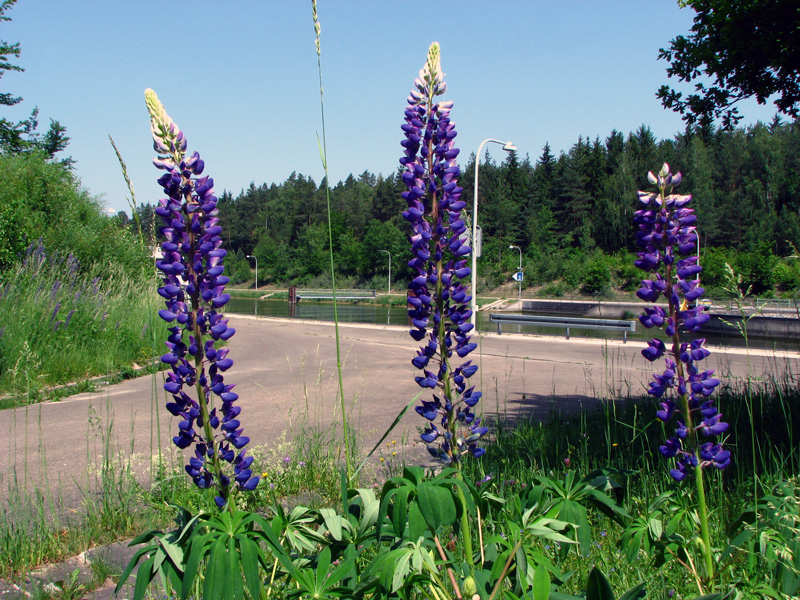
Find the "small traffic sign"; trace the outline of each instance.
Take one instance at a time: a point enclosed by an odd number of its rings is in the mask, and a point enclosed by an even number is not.
[[[512,278],[514,281],[521,282],[523,281],[523,271],[519,271],[512,275]]]

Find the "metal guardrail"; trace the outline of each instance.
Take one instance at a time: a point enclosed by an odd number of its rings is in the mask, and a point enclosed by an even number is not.
[[[716,299],[704,298],[698,301],[698,302],[716,310],[725,310],[729,312],[738,312],[742,310],[749,312],[787,312],[797,314],[800,309],[800,303],[797,299],[749,298],[735,300],[727,299],[722,300]]]
[[[377,297],[376,290],[346,289],[336,290],[336,300],[361,300]],[[304,299],[313,300],[333,300],[333,292],[329,289],[296,289],[296,300]]]
[[[566,331],[566,339],[569,339],[570,329],[610,330],[623,332],[623,342],[627,343],[627,333],[636,331],[636,320],[617,320],[562,317],[531,315],[514,315],[490,313],[490,322],[497,322],[498,335],[501,334],[501,327],[502,323],[513,324],[523,324],[554,327],[564,327]]]

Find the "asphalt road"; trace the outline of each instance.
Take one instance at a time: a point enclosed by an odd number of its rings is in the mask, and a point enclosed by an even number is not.
[[[159,448],[171,449],[177,423],[163,407],[167,396],[161,388],[163,374],[143,377],[49,403],[0,412],[0,469],[0,500],[5,500],[13,480],[19,488],[53,490],[68,507],[80,507],[81,490],[91,490],[107,446],[115,459],[132,457],[137,476],[146,479],[149,459]],[[237,383],[242,424],[253,445],[275,448],[283,436],[301,442],[308,428],[326,429],[340,420],[334,327],[332,323],[235,316],[229,321],[238,331],[228,344],[235,364],[226,374],[226,383]],[[569,411],[598,398],[642,393],[656,368],[641,357],[642,343],[513,335],[483,334],[478,349],[470,356],[481,365],[473,380],[483,392],[482,409],[489,416],[545,418],[553,412]],[[340,324],[346,408],[361,449],[371,448],[401,410],[421,390],[413,380],[418,371],[409,363],[418,346],[401,327]],[[749,358],[742,349],[714,349],[706,364],[727,382],[746,376]],[[799,354],[750,351],[750,374],[795,372]],[[389,439],[396,440],[409,460],[428,455],[415,435],[423,420],[411,409]]]

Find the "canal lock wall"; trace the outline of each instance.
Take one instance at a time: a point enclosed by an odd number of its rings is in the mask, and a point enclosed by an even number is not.
[[[739,312],[717,308],[711,305],[709,311],[711,318],[702,328],[701,333],[730,336],[739,332],[739,328],[746,319],[748,337],[767,339],[800,341],[800,321],[796,311],[786,310],[760,314],[748,311],[744,316]],[[521,312],[559,314],[592,318],[621,319],[637,319],[647,304],[640,302],[621,302],[607,301],[524,299],[508,307],[511,310],[521,310]]]

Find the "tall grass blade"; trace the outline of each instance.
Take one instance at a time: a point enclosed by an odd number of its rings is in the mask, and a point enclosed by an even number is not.
[[[322,128],[322,140],[320,145],[319,135],[317,136],[321,159],[325,175],[325,184],[330,266],[332,295],[334,315],[335,339],[340,406],[342,413],[342,422],[346,459],[346,471],[351,478],[351,448],[344,393],[338,314],[338,306],[336,292],[335,274],[330,195],[330,184],[328,168],[323,86],[322,77],[320,35],[321,29],[317,13],[317,0],[312,0],[312,13],[315,31],[315,42],[317,57],[320,97],[320,104]]]

